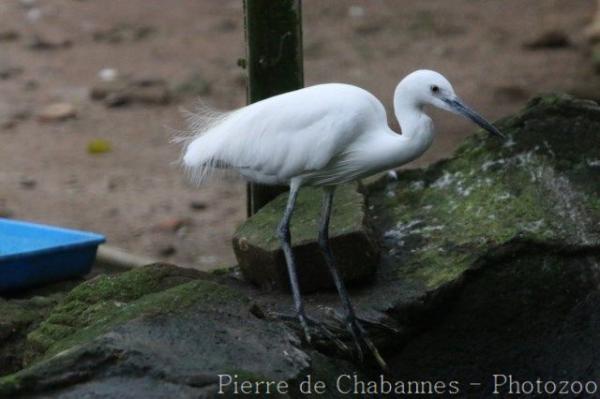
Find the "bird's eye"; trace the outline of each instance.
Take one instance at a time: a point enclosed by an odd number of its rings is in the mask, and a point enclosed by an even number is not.
[[[432,93],[438,93],[440,89],[439,88],[437,85],[432,85],[430,88]]]

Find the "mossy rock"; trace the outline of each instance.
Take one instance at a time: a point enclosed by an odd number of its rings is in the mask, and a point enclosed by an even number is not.
[[[287,381],[291,392],[297,392],[299,382],[309,373],[315,378],[331,378],[332,370],[354,371],[350,363],[303,351],[295,334],[286,325],[263,319],[251,301],[237,290],[206,279],[207,275],[192,270],[157,264],[137,269],[115,276],[102,276],[75,288],[30,337],[37,349],[29,367],[0,379],[0,398],[12,398],[22,396],[52,398],[109,397],[140,398],[212,398],[219,397],[219,374],[230,374],[239,380],[260,381]],[[234,385],[224,388],[225,397],[231,397]],[[260,393],[251,397],[265,397]],[[272,397],[291,397],[286,395]]]
[[[386,248],[386,263],[392,266],[384,269],[385,277],[411,285],[424,293],[431,292],[458,281],[465,271],[482,262],[486,256],[503,253],[508,247],[523,248],[519,243],[541,243],[564,250],[598,246],[600,242],[600,158],[597,151],[600,145],[600,108],[592,102],[576,100],[560,94],[533,99],[521,113],[499,122],[499,126],[508,138],[504,141],[479,133],[467,139],[451,159],[437,163],[425,169],[401,172],[397,182],[389,183],[382,181],[372,185],[369,200],[374,207],[372,217]]]
[[[276,234],[276,229],[282,216],[287,202],[288,194],[283,193],[246,221],[237,231],[233,239],[233,247],[244,278],[262,287],[270,288],[289,289],[289,280],[285,258]],[[366,223],[366,210],[365,199],[357,190],[357,185],[346,185],[338,188],[334,198],[330,228],[330,236],[331,246],[337,261],[340,273],[347,283],[368,281],[375,273],[378,261],[378,248],[371,236],[370,228]],[[334,286],[324,259],[317,242],[319,217],[321,213],[322,190],[308,187],[300,190],[291,224],[292,241],[299,281],[303,293]]]
[[[119,275],[101,275],[78,286],[69,293],[59,306],[55,307],[45,320],[27,336],[25,362],[29,364],[42,357],[52,355],[79,342],[87,340],[104,332],[112,326],[126,319],[157,310],[152,307],[152,303],[140,300],[152,294],[205,276],[205,274],[191,269],[184,269],[166,264],[154,264],[138,269],[134,269]]]

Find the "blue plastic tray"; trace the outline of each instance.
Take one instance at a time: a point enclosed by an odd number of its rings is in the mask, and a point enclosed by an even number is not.
[[[26,222],[0,218],[0,292],[17,290],[46,283],[53,282],[87,274],[90,270],[94,261],[98,245],[105,242],[105,237],[92,233]]]

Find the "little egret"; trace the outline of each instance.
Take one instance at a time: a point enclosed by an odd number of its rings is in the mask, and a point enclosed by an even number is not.
[[[394,109],[401,128],[401,135],[390,129],[383,104],[369,92],[355,86],[344,84],[321,84],[275,96],[227,113],[198,115],[191,123],[192,136],[187,140],[183,156],[183,164],[197,182],[202,182],[212,169],[234,169],[249,181],[269,185],[290,185],[289,198],[277,231],[286,260],[297,318],[304,331],[307,342],[311,342],[309,326],[323,328],[319,323],[306,316],[300,291],[291,245],[290,222],[299,189],[305,185],[320,186],[324,191],[318,241],[346,313],[345,322],[353,338],[359,357],[362,358],[362,344],[366,345],[381,366],[385,368],[385,363],[357,318],[343,281],[336,268],[334,257],[329,244],[328,229],[335,186],[404,165],[422,155],[430,146],[434,137],[433,121],[424,113],[424,106],[431,105],[466,117],[491,133],[502,136],[500,131],[461,101],[446,78],[432,70],[418,70],[408,75],[397,85],[394,95]]]

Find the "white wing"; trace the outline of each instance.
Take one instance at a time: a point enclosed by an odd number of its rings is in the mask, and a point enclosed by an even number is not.
[[[384,106],[369,93],[357,87],[339,84],[328,84],[310,87],[270,98],[221,116],[207,120],[208,125],[197,124],[191,127],[197,135],[186,145],[183,161],[197,182],[201,182],[212,168],[234,168],[248,179],[267,184],[287,183],[291,178],[322,169],[346,151],[351,143],[374,123],[386,122]]]

